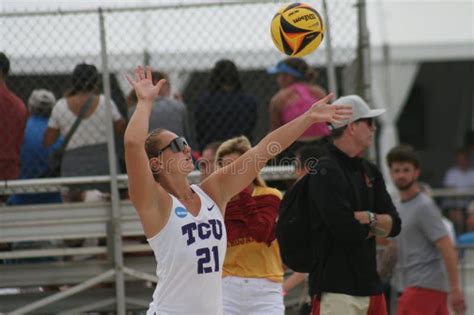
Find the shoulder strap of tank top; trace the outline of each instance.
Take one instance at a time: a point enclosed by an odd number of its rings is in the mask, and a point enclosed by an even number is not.
[[[191,188],[197,193],[198,193],[210,202],[214,202],[208,195],[199,185],[193,184],[192,183]]]

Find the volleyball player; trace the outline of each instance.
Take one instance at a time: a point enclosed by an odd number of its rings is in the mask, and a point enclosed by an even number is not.
[[[161,80],[155,86],[152,82],[151,69],[138,66],[135,71],[135,78],[126,77],[137,93],[138,104],[125,132],[125,151],[128,176],[130,197],[140,217],[146,237],[155,254],[157,265],[156,271],[158,282],[147,314],[192,314],[199,315],[222,314],[222,294],[221,290],[222,266],[226,250],[226,234],[223,217],[227,202],[251,183],[268,161],[290,145],[294,141],[311,125],[316,122],[325,122],[337,123],[348,118],[352,112],[349,105],[328,105],[331,94],[319,101],[304,114],[267,135],[254,147],[232,163],[214,172],[199,185],[190,185],[187,176],[194,168],[191,156],[191,149],[185,139],[167,130],[159,129],[148,134],[148,123],[152,104],[165,81]]]

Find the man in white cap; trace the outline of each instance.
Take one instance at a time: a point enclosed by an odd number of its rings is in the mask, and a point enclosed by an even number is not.
[[[33,90],[28,100],[29,117],[26,126],[24,140],[20,151],[21,165],[20,178],[23,179],[43,177],[47,176],[50,172],[48,161],[48,155],[60,145],[61,140],[56,141],[54,145],[46,149],[42,143],[44,134],[47,128],[48,120],[56,100],[55,96],[51,91],[44,89]],[[62,201],[59,193],[54,192],[52,193],[39,193],[12,195],[8,200],[7,203],[12,205],[50,203],[59,203]]]
[[[309,204],[311,211],[311,223],[314,227],[314,251],[316,258],[309,280],[310,293],[313,297],[313,305],[312,314],[337,314],[354,315],[359,314],[382,315],[387,314],[385,299],[383,294],[384,288],[376,270],[376,250],[375,235],[382,237],[392,237],[399,234],[401,227],[401,221],[386,188],[382,175],[375,165],[365,160],[361,156],[364,150],[372,145],[376,127],[374,118],[384,113],[384,109],[371,110],[363,99],[355,95],[340,97],[334,104],[352,104],[353,115],[349,120],[337,125],[333,125],[333,143],[328,146],[327,158],[322,158],[309,177]]]

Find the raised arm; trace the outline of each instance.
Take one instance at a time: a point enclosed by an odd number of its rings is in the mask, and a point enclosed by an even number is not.
[[[155,181],[149,165],[149,161],[144,146],[149,127],[149,119],[153,102],[165,80],[161,80],[154,86],[152,80],[151,69],[147,68],[146,72],[142,67],[138,67],[135,71],[135,79],[127,78],[137,93],[138,101],[136,108],[130,120],[124,135],[125,155],[129,185],[129,191],[132,202],[139,214],[144,227],[145,233],[148,237],[155,235],[157,231],[151,221],[156,221],[158,213],[157,209],[159,204],[166,204],[166,198],[167,194],[160,192],[159,186]]]
[[[270,130],[274,130],[280,127],[281,125],[280,114],[282,106],[283,106],[282,99],[279,94],[276,94],[271,100],[269,108],[270,118]]]
[[[247,187],[265,165],[267,161],[280,153],[296,140],[301,134],[315,122],[327,122],[336,123],[342,120],[349,118],[352,113],[350,106],[342,105],[329,105],[328,101],[332,98],[332,93],[312,106],[310,110],[292,121],[273,131],[261,140],[257,145],[237,159],[236,161],[218,170],[208,177],[202,184],[202,188],[211,195],[216,202],[224,209],[225,204],[235,195]]]

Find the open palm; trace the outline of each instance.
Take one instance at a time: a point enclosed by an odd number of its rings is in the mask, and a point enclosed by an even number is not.
[[[350,105],[333,105],[327,104],[334,95],[331,93],[325,97],[317,102],[310,108],[309,113],[311,117],[314,122],[328,122],[332,124],[339,124],[349,119],[352,115],[352,109]]]
[[[162,79],[155,85],[153,84],[152,79],[152,73],[150,67],[143,68],[142,66],[138,66],[134,71],[135,75],[135,78],[131,78],[131,77],[127,75],[127,79],[134,89],[137,95],[138,100],[153,101],[159,94],[161,88],[166,81],[166,80]]]

